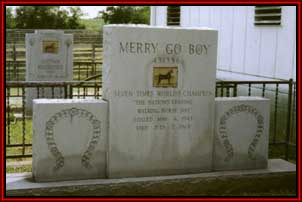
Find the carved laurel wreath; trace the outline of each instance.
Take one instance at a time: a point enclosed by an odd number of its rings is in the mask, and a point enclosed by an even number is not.
[[[254,157],[256,147],[258,144],[260,138],[263,133],[264,127],[264,121],[263,116],[259,113],[255,107],[249,105],[241,104],[242,105],[237,105],[233,107],[223,114],[220,119],[218,131],[220,139],[226,151],[227,155],[224,160],[225,161],[227,162],[232,159],[234,154],[234,150],[233,147],[228,138],[226,126],[226,121],[235,114],[242,113],[240,112],[245,112],[251,114],[256,118],[257,122],[257,130],[255,135],[253,139],[248,148],[248,157],[253,160],[255,160],[255,155]]]
[[[54,135],[54,131],[53,129],[55,124],[59,122],[61,119],[70,117],[71,121],[74,116],[76,116],[87,119],[92,125],[93,129],[93,134],[91,139],[89,140],[88,147],[82,155],[81,162],[82,166],[83,166],[88,169],[92,167],[90,163],[90,159],[92,155],[96,145],[98,144],[98,141],[101,134],[101,123],[92,113],[88,111],[83,109],[74,108],[70,108],[61,111],[53,115],[46,123],[45,135],[47,144],[49,149],[51,153],[55,158],[56,159],[56,163],[54,167],[54,171],[57,171],[64,166],[64,157],[60,151],[59,150],[55,142]]]

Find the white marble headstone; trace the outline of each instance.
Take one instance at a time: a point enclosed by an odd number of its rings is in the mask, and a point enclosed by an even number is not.
[[[107,134],[108,120],[107,115],[108,107],[108,103],[102,100],[60,99],[33,99],[33,138],[32,142],[33,158],[32,166],[33,172],[33,177],[35,181],[52,181],[97,178],[106,178],[107,139]]]
[[[193,173],[211,170],[213,141],[215,84],[217,45],[217,31],[204,28],[192,28],[158,27],[127,25],[109,25],[104,27],[103,98],[109,101],[109,154],[108,169],[109,177],[145,176]]]
[[[214,170],[226,170],[267,168],[268,152],[269,130],[269,120],[270,104],[269,99],[258,97],[236,97],[234,98],[216,98],[215,101],[216,109],[215,124],[214,157],[213,161],[214,163]]]
[[[64,34],[64,32],[60,30],[36,30],[35,33],[26,34],[26,81],[73,81],[73,34]],[[40,89],[39,97],[49,98],[53,96],[56,98],[64,98],[63,90],[59,91],[59,89],[54,89],[54,93],[49,87],[44,89]],[[36,89],[26,89],[26,106],[28,109],[32,109],[32,99],[36,98],[38,97],[38,93]]]

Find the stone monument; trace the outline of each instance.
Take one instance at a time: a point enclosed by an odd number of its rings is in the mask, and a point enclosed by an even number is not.
[[[231,98],[215,98],[216,122],[214,148],[214,170],[257,169],[267,167],[268,157],[269,127],[269,120],[270,104],[269,99],[258,97],[235,97]]]
[[[271,192],[272,188],[281,187],[296,188],[296,166],[281,159],[268,159],[269,125],[269,99],[258,97],[215,98],[217,43],[217,31],[205,28],[188,28],[123,25],[106,25],[104,31],[103,98],[107,101],[92,99],[33,99],[33,147],[32,176],[13,174],[6,177],[6,195],[13,196],[36,195],[40,196],[59,195],[119,196],[124,195],[178,195],[185,194],[206,195],[229,194],[235,189],[229,190],[230,182],[240,187],[239,191],[259,188],[261,192]],[[59,41],[54,31],[47,38],[28,35],[26,40],[34,48],[26,54],[42,51],[40,58],[29,61],[27,78],[35,80],[48,80],[48,75],[53,75],[52,79],[58,78],[63,79],[70,74],[70,69],[64,69],[69,61],[65,61],[66,52],[61,56],[60,47],[67,51],[70,39]],[[161,177],[129,178],[126,177],[155,176]],[[61,182],[37,183],[45,181],[63,181]],[[104,179],[102,178],[125,178],[126,179]],[[263,182],[263,186],[256,186]],[[77,180],[71,182],[65,180]]]
[[[107,102],[101,100],[65,99],[34,99],[33,104],[33,161],[32,165],[33,173],[33,177],[35,181],[52,181],[97,178],[106,178],[107,141],[107,129],[108,125],[107,114],[108,106]]]
[[[62,31],[54,30],[36,30],[35,33],[26,34],[26,81],[73,81],[73,34],[66,34]],[[63,98],[64,95],[60,95],[60,89],[41,88],[39,92],[39,97],[37,89],[26,89],[26,108],[30,110],[32,109],[32,100],[37,97],[44,98]]]
[[[103,96],[109,103],[109,138],[108,177],[113,178],[135,176],[146,176],[194,173],[212,170],[214,107],[217,47],[217,31],[205,28],[194,28],[158,27],[134,25],[108,25],[104,27]]]

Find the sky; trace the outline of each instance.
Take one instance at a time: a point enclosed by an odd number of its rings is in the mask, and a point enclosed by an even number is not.
[[[107,6],[80,6],[81,10],[86,14],[81,18],[93,18],[97,16],[99,11],[105,10]],[[64,6],[62,7],[66,7],[68,6]]]
[[[89,18],[93,18],[97,16],[99,11],[105,10],[107,6],[79,6],[81,9],[85,14],[82,18],[88,19]],[[8,6],[11,7],[14,9],[17,7],[15,6]],[[69,7],[67,6],[61,6],[64,8]]]

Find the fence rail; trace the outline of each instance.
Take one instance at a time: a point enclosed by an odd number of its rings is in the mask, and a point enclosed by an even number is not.
[[[10,159],[31,157],[31,147],[32,129],[31,112],[26,107],[26,103],[25,91],[31,89],[36,89],[36,98],[41,98],[45,97],[52,98],[60,98],[64,99],[71,98],[89,98],[101,99],[102,93],[102,82],[96,81],[50,82],[18,82],[6,81],[6,158]],[[296,83],[291,80],[286,81],[216,81],[216,97],[256,96],[269,98],[271,102],[270,123],[270,157],[277,157],[287,159],[296,159]],[[53,93],[46,94],[47,91]]]
[[[90,77],[101,73],[102,61],[77,61],[79,62],[74,62],[73,71],[73,80],[80,81],[84,80]],[[20,61],[14,62],[12,62],[6,61],[6,80],[9,81],[25,81],[26,75],[25,66],[25,62]]]
[[[100,31],[96,31],[81,29],[63,29],[64,33],[67,34],[73,34],[74,38],[74,43],[77,44],[91,44],[89,43],[101,44],[102,42],[102,32]],[[36,29],[6,29],[6,44],[14,43],[19,44],[24,44],[25,42],[25,35],[28,33],[34,33]]]

